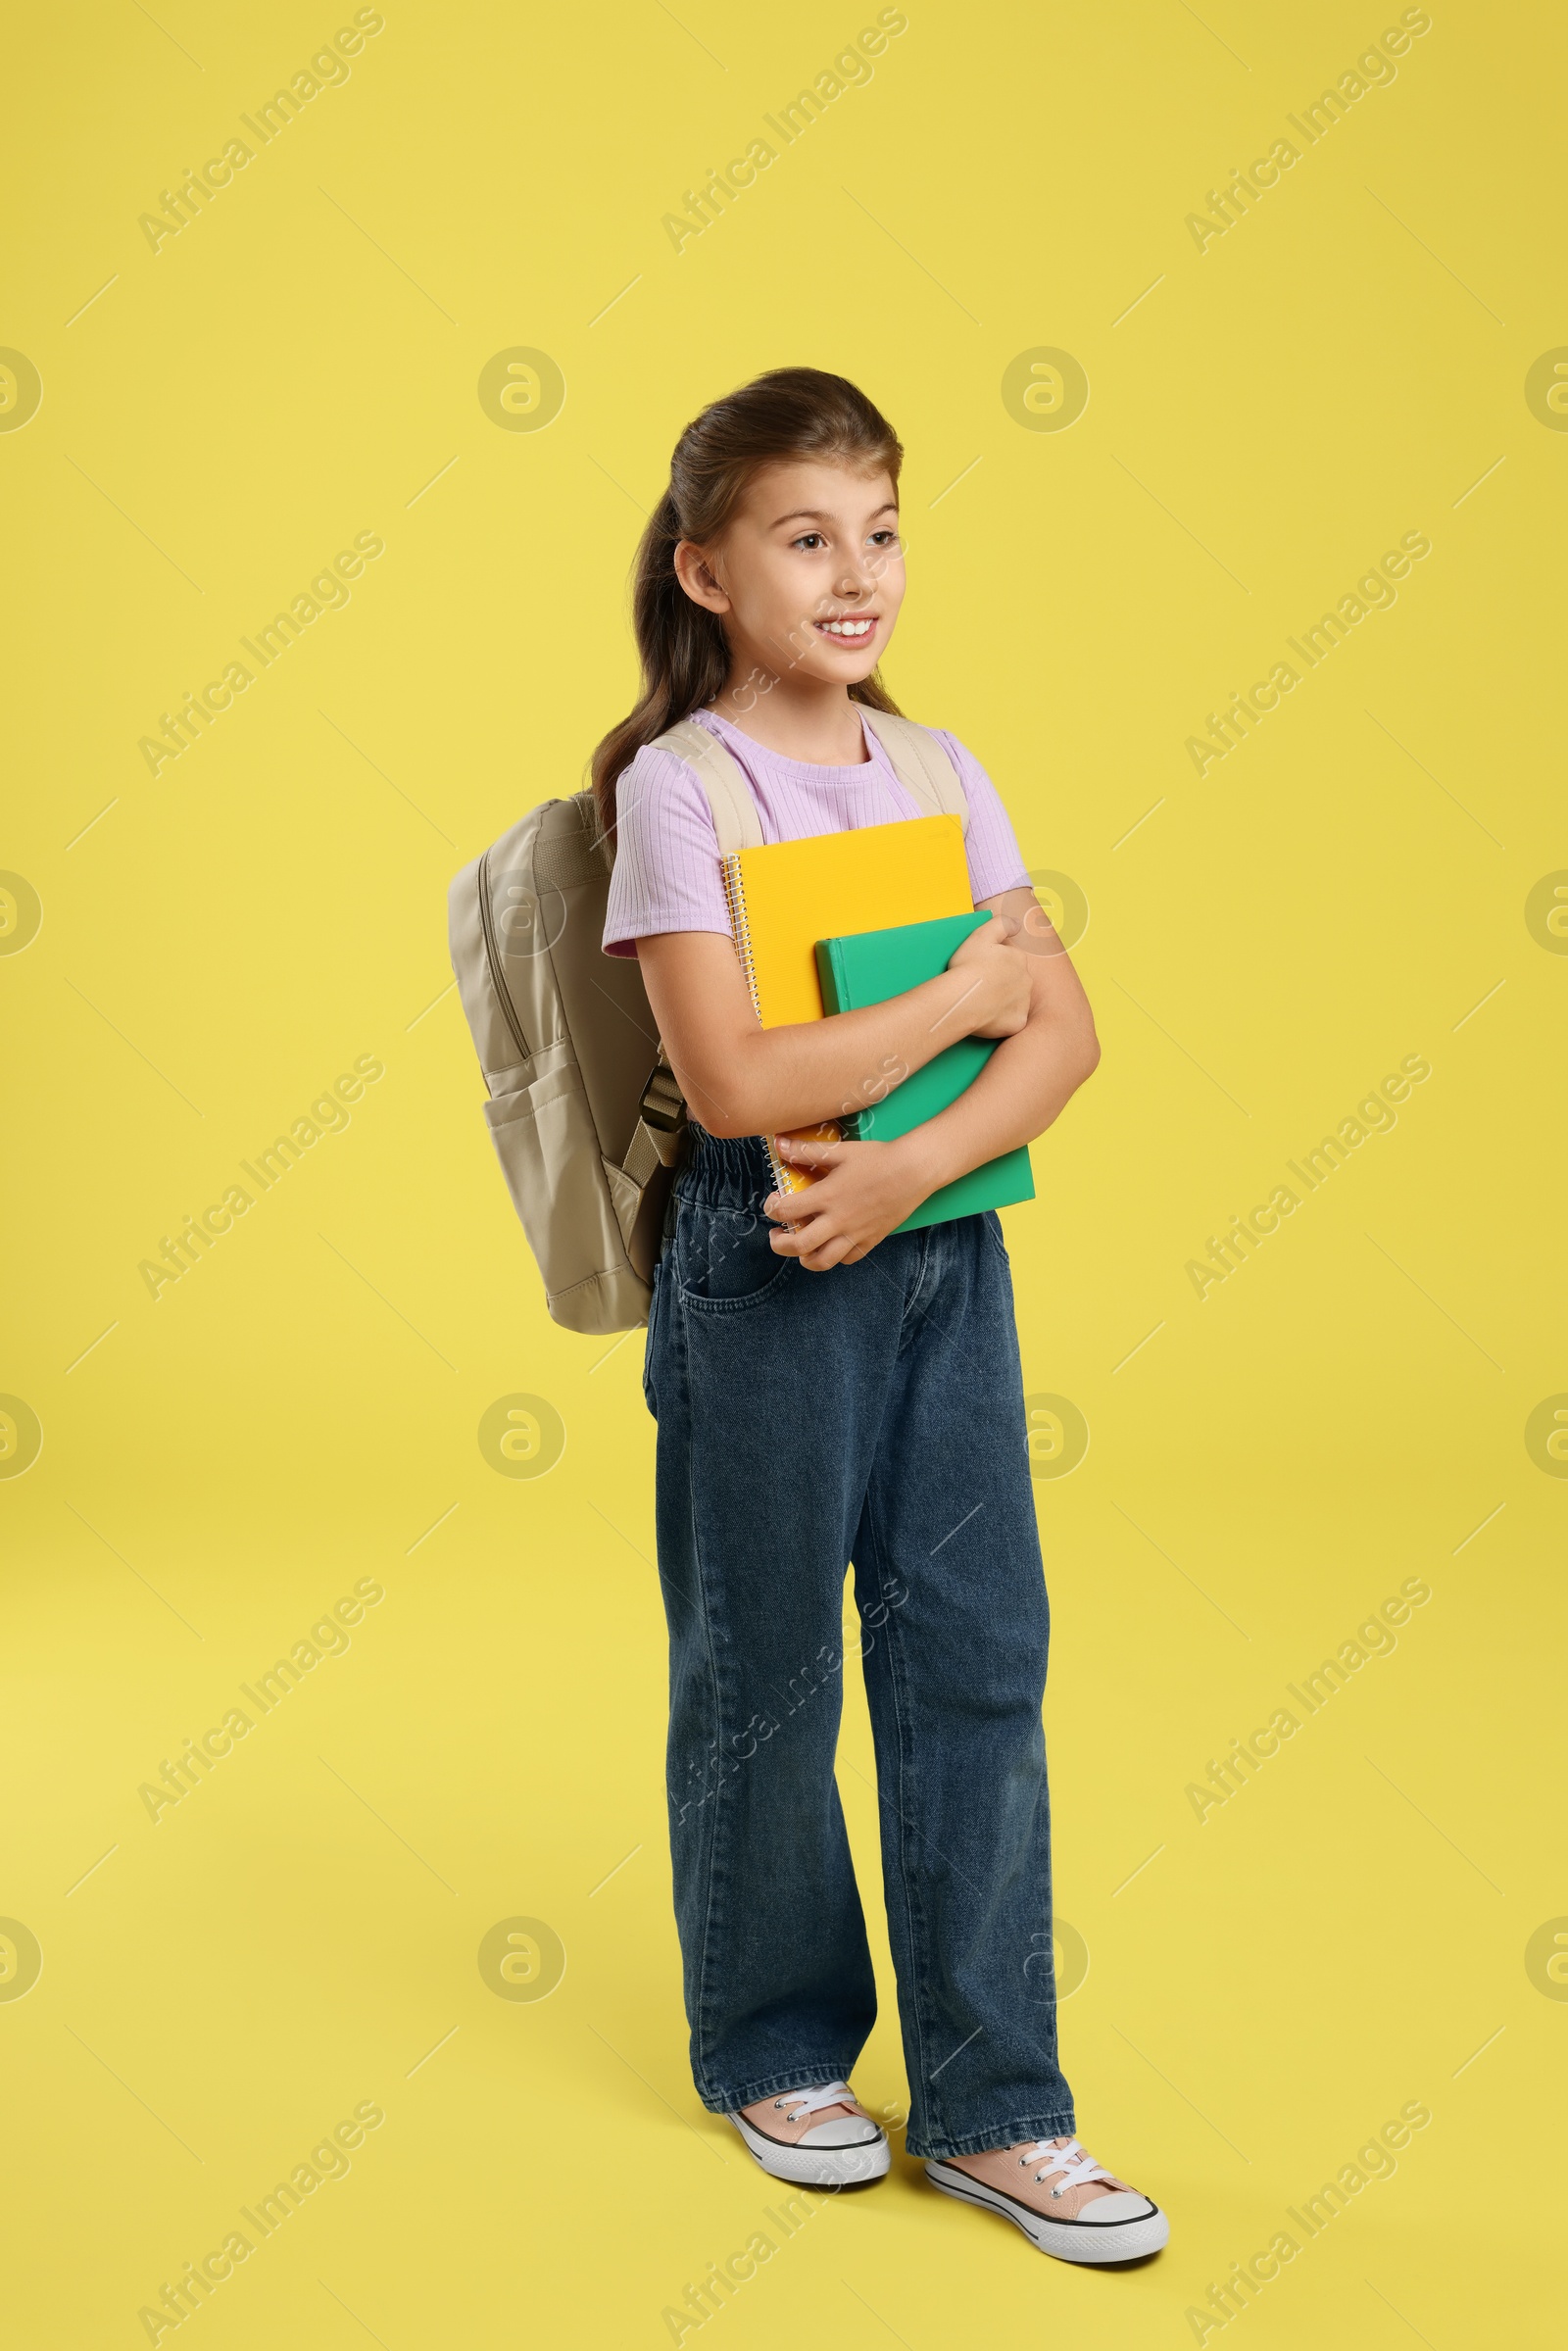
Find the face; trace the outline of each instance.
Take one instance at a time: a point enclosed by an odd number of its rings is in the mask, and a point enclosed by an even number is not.
[[[721,539],[706,551],[684,541],[676,552],[676,571],[689,596],[722,617],[738,675],[754,666],[767,673],[848,686],[869,675],[892,634],[905,592],[904,561],[894,487],[885,471],[868,474],[840,465],[812,462],[772,465],[756,474]]]

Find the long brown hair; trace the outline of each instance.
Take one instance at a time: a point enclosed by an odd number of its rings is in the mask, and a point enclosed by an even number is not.
[[[843,463],[868,472],[885,469],[897,488],[904,451],[891,425],[864,394],[845,377],[799,366],[774,369],[712,403],[685,427],[672,453],[669,485],[644,529],[633,570],[633,626],[642,665],[642,692],[632,711],[604,737],[592,756],[591,772],[601,829],[613,836],[616,780],[643,747],[720,693],[730,673],[731,656],[721,617],[695,603],[679,585],[673,556],[682,539],[710,546],[726,526],[757,470],[773,462],[809,459]],[[874,710],[897,714],[898,708],[874,672],[849,689],[851,698]]]

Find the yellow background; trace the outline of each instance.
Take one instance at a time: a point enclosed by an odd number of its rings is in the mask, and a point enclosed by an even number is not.
[[[7,867],[38,892],[42,929],[1,964],[13,1157],[2,1387],[38,1414],[42,1454],[0,1494],[6,1523],[3,1912],[38,1937],[42,1977],[0,2012],[6,2070],[11,2333],[29,2348],[144,2341],[136,2314],[365,2099],[387,2120],[188,2325],[219,2346],[667,2342],[663,2309],[760,2228],[773,2188],[690,2090],[663,1842],[663,1660],[640,1352],[553,1328],[491,1154],[444,940],[447,879],[528,804],[566,791],[634,688],[623,581],[677,430],[707,400],[771,364],[815,363],[861,382],[904,435],[911,594],[886,676],[911,714],[956,730],[996,777],[1032,866],[1071,875],[1092,910],[1078,954],[1105,1042],[1102,1072],[1035,1155],[1039,1200],[1008,1216],[1028,1389],[1071,1399],[1092,1432],[1082,1464],[1037,1489],[1054,1615],[1051,1734],[1059,1906],[1091,1958],[1061,2023],[1085,2140],[1172,2212],[1169,2252],[1129,2276],[1073,2272],[929,2191],[899,2146],[891,2183],[821,2210],[709,2326],[731,2344],[1193,2341],[1188,2310],[1410,2100],[1433,2123],[1233,2324],[1258,2345],[1543,2343],[1558,2304],[1562,2005],[1530,1938],[1568,1909],[1555,1816],[1564,1487],[1526,1452],[1526,1417],[1568,1384],[1561,1335],[1561,956],[1526,926],[1527,894],[1568,861],[1560,778],[1564,438],[1526,406],[1527,369],[1568,339],[1559,238],[1563,33],[1556,11],[1435,4],[1432,28],[1243,221],[1200,253],[1184,220],[1398,17],[1363,7],[909,8],[907,30],[713,225],[676,254],[661,220],[872,20],[849,8],[407,6],[193,223],[153,253],[137,221],[331,35],[329,10],[99,5],[33,14],[5,104],[10,264],[0,339],[38,368],[43,405],[0,445],[10,510]],[[1183,1266],[1410,1053],[1433,1076],[1248,1265],[1199,1302]],[[1198,778],[1184,741],[1412,528],[1433,553],[1242,747]],[[363,1053],[387,1074],[198,1267],[153,1302],[136,1266]],[[1200,1824],[1184,1789],[1412,1575],[1433,1599],[1244,1792]],[[386,552],[194,748],[151,776],[136,744],[363,529]],[[152,1823],[136,1790],[365,1576],[387,1596],[196,1791]],[[550,354],[567,393],[548,430],[502,431],[476,394],[485,363],[516,345]],[[480,1415],[515,1393],[553,1404],[567,1442],[549,1476],[502,1478],[478,1449]],[[1069,430],[1025,431],[1001,399],[1004,370],[1040,346],[1073,354],[1091,396]],[[480,1938],[514,1917],[546,1921],[567,1957],[549,1999],[503,2000],[479,1974]],[[841,1781],[867,1889],[877,1822],[862,1698],[850,1688]],[[884,2010],[857,2084],[897,2119],[905,2089],[881,1933]]]

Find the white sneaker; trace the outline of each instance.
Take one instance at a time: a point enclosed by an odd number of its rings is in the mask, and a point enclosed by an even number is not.
[[[755,2159],[770,2176],[797,2184],[831,2188],[878,2180],[888,2173],[892,2159],[886,2134],[855,2098],[847,2082],[836,2081],[820,2086],[794,2090],[735,2111],[729,2117]]]
[[[1077,2263],[1120,2263],[1159,2251],[1169,2239],[1168,2218],[1148,2198],[1093,2160],[1073,2137],[1061,2136],[957,2158],[926,2161],[925,2170],[931,2183],[945,2193],[994,2211],[1014,2223],[1041,2251]]]

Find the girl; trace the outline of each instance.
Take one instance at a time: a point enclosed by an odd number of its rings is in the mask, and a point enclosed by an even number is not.
[[[633,603],[644,694],[593,759],[600,821],[616,847],[604,950],[633,955],[690,1115],[650,1306],[644,1392],[658,1422],[657,1543],[670,1638],[669,1813],[675,1895],[696,2089],[773,2177],[824,2187],[876,2179],[889,2170],[888,2140],[848,2085],[875,2014],[874,1982],[835,1779],[843,1576],[853,1560],[881,1808],[884,1887],[909,2089],[906,2144],[939,2189],[1007,2216],[1043,2250],[1076,2262],[1126,2261],[1164,2245],[1164,2214],[1082,2149],[1056,2050],[1043,1701],[1048,1633],[1007,1255],[994,1211],[901,1234],[893,1229],[941,1184],[1044,1133],[1096,1065],[1099,1050],[1084,991],[1029,885],[1010,824],[985,773],[951,734],[934,734],[964,786],[972,900],[989,914],[941,976],[884,1004],[765,1032],[757,1023],[731,936],[712,822],[693,770],[655,739],[691,715],[740,761],[770,842],[918,815],[858,710],[897,711],[877,673],[906,591],[897,499],[903,449],[887,421],[851,382],[808,368],[782,368],[716,402],[684,430],[637,559]],[[978,1077],[948,1110],[896,1142],[781,1142],[781,1154],[818,1179],[787,1200],[772,1194],[763,1137],[827,1121],[862,1094],[866,1071],[921,1065],[961,1032],[1001,1041]]]

